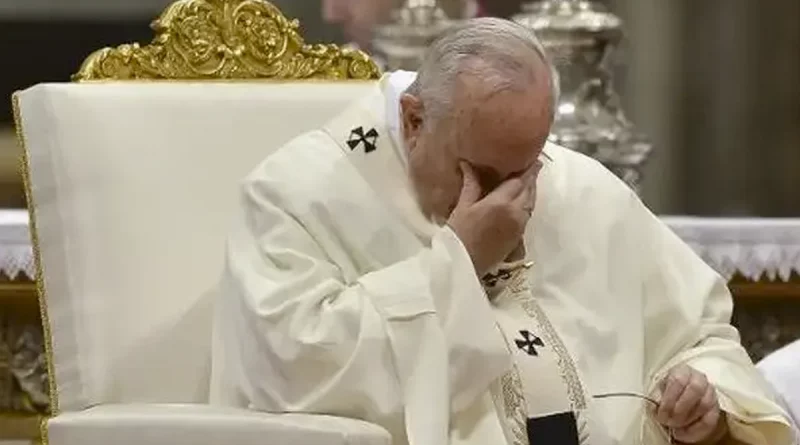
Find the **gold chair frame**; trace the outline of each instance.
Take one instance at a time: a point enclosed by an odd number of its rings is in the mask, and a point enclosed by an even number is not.
[[[328,44],[306,44],[298,32],[299,24],[297,20],[289,20],[274,5],[264,0],[179,0],[169,6],[151,26],[155,33],[155,38],[149,45],[141,46],[135,43],[100,49],[89,56],[73,79],[78,82],[101,80],[146,80],[301,79],[374,79],[381,75],[377,65],[363,52]]]

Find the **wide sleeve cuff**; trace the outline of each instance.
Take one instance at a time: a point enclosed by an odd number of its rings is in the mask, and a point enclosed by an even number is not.
[[[453,411],[458,412],[467,408],[479,397],[487,391],[490,384],[510,369],[512,365],[511,355],[496,320],[490,301],[476,272],[471,258],[458,237],[449,227],[443,227],[433,240],[432,249],[449,259],[449,272],[434,265],[434,285],[433,300],[450,347],[450,379],[453,398]]]
[[[744,363],[740,365],[718,357],[701,356],[690,360],[688,364],[706,375],[711,383],[716,387],[720,407],[726,414],[729,430],[728,444],[769,445],[791,445],[796,443],[791,424],[781,407],[772,399],[769,387],[756,372]]]
[[[752,445],[791,445],[797,443],[792,430],[785,418],[780,415],[768,415],[754,416],[737,406],[726,396],[718,391],[718,398],[722,409],[726,414],[729,431],[729,439],[722,443],[733,445],[747,444]]]
[[[420,254],[390,268],[362,277],[361,284],[373,298],[376,308],[389,321],[408,319],[425,314],[435,314],[442,330],[448,351],[450,393],[452,397],[452,409],[457,412],[468,407],[490,387],[491,383],[511,368],[511,357],[495,319],[490,302],[476,273],[470,256],[458,237],[450,228],[445,226],[439,229],[433,236],[430,247]]]

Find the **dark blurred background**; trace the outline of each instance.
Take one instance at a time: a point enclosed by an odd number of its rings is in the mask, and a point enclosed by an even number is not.
[[[617,58],[617,80],[629,117],[654,140],[657,150],[648,167],[644,185],[644,198],[658,213],[741,216],[800,216],[800,0],[612,0],[603,2],[626,21],[627,36]],[[146,43],[153,35],[148,25],[170,1],[166,0],[0,0],[0,116],[0,206],[11,207],[24,205],[16,166],[18,153],[11,126],[10,94],[39,82],[68,81],[86,55],[99,47],[137,41]],[[300,18],[308,41],[334,42],[343,40],[339,28],[323,23],[320,0],[279,0],[275,2],[288,16]],[[496,7],[506,13],[516,8],[515,0],[497,0]]]

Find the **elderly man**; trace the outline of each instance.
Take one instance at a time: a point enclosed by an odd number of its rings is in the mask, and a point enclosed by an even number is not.
[[[499,19],[474,19],[448,33],[433,45],[418,74],[400,72],[386,75],[373,92],[319,130],[298,137],[264,161],[243,183],[242,212],[231,236],[216,329],[212,398],[217,403],[268,411],[320,413],[363,419],[385,427],[398,445],[573,444],[697,444],[736,443],[782,445],[792,440],[788,421],[739,344],[737,332],[729,323],[732,303],[724,282],[653,216],[627,187],[595,161],[547,142],[558,92],[554,75],[535,36],[525,28]]]

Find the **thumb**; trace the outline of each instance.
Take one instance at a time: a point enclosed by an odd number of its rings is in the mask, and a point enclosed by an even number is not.
[[[458,206],[467,205],[471,205],[475,203],[480,199],[482,190],[473,168],[466,162],[461,162],[460,166],[462,173],[462,188]]]

